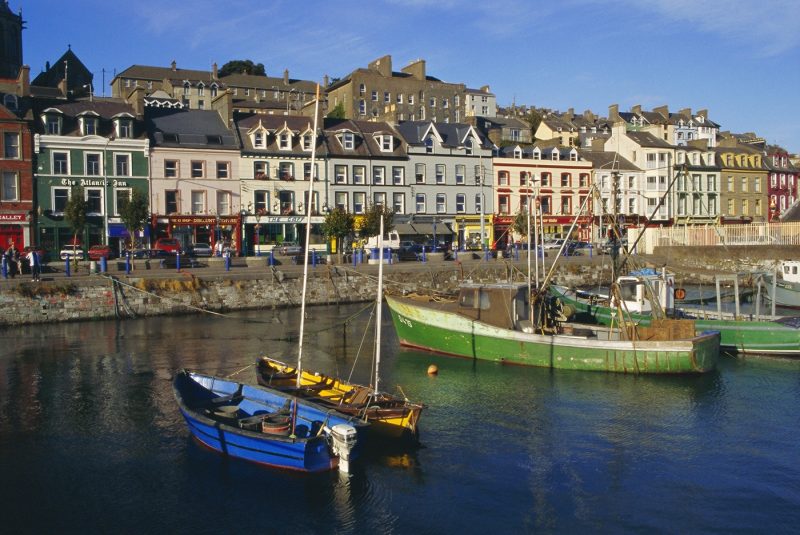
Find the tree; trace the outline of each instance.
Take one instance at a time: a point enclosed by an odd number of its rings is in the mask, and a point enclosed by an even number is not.
[[[69,223],[70,227],[73,231],[73,244],[78,243],[78,234],[82,233],[86,227],[87,223],[87,218],[88,204],[85,198],[84,190],[82,186],[77,185],[71,187],[70,197],[64,209],[64,218]]]
[[[340,102],[328,113],[327,117],[334,119],[345,119],[346,117],[345,110],[344,106],[342,102]]]
[[[321,227],[323,234],[329,239],[335,238],[337,243],[337,250],[340,264],[343,248],[343,243],[345,238],[353,234],[355,226],[355,217],[341,208],[336,208],[326,215]]]
[[[378,235],[380,231],[380,219],[383,218],[384,224],[384,233],[388,233],[393,227],[394,210],[390,209],[380,204],[373,204],[367,208],[359,228],[362,239]]]
[[[528,233],[528,214],[526,210],[521,210],[516,213],[512,225],[512,230],[516,233],[526,238]],[[531,226],[535,223],[531,220]]]
[[[133,246],[133,238],[137,231],[141,231],[148,222],[150,217],[148,200],[145,194],[137,189],[133,189],[130,199],[123,202],[120,208],[120,217],[129,233],[131,242],[130,245]]]
[[[524,118],[531,126],[531,139],[535,141],[536,137],[535,138],[536,132],[543,118],[541,114],[533,108],[532,107]]]
[[[262,63],[254,64],[252,60],[246,59],[248,60],[232,60],[224,64],[218,72],[218,77],[224,77],[234,73],[266,76],[265,68]]]

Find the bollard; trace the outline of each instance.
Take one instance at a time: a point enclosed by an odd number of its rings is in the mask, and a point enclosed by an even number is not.
[[[593,252],[593,247],[591,243],[588,245],[589,253],[589,258],[592,258]]]
[[[225,269],[226,271],[230,271],[230,255],[226,253],[224,256],[224,261]]]
[[[130,275],[131,269],[131,263],[130,252],[129,252],[127,253],[126,254],[126,258],[125,265],[126,275]]]
[[[422,260],[420,260],[424,263],[426,263],[427,259],[426,258],[426,249],[424,245],[422,247],[422,257],[421,255]]]
[[[519,245],[515,243],[514,246],[514,255],[515,261],[519,261]]]
[[[453,250],[453,259],[454,261],[458,261],[458,248],[457,248]]]
[[[358,257],[357,252],[356,250],[353,250],[351,254],[352,258],[353,267],[356,267],[357,265],[357,261]]]
[[[176,251],[176,271],[180,272],[181,267],[180,266],[180,251]]]
[[[271,250],[269,254],[268,263],[269,266],[274,266],[275,264],[274,254],[274,250]]]
[[[71,276],[70,269],[70,255],[68,254],[66,255],[65,264],[65,274],[66,278]]]
[[[106,273],[107,271],[107,258],[103,255],[100,259],[100,272],[102,273]]]
[[[389,256],[388,261],[388,262],[391,266],[392,262],[392,256],[393,258],[392,248],[389,248],[388,251]]]
[[[488,262],[490,258],[491,254],[489,249],[484,245],[484,260]]]
[[[316,268],[317,262],[316,250],[314,249],[311,250],[312,262],[312,267]]]
[[[359,264],[363,264],[364,258],[363,260],[364,254],[364,250],[363,248],[358,250],[358,262]]]
[[[7,279],[8,277],[8,269],[7,258],[3,254],[2,261],[2,269],[1,267],[3,279]]]

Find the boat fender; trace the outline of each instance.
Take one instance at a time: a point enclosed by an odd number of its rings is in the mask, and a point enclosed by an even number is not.
[[[430,375],[437,375],[438,373],[438,368],[439,367],[434,364],[430,364],[427,370],[427,374]]]
[[[674,298],[677,300],[682,300],[686,297],[685,289],[681,288],[676,288],[674,291]]]

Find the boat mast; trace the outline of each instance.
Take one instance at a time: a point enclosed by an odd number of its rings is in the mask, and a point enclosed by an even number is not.
[[[381,349],[381,334],[382,312],[383,290],[383,276],[384,254],[383,246],[384,224],[384,216],[381,212],[380,225],[380,230],[378,242],[379,254],[378,282],[376,302],[376,323],[375,346],[375,368],[374,391],[376,394],[379,390],[379,373]]]
[[[306,233],[304,251],[304,266],[301,305],[301,313],[300,324],[296,387],[300,388],[301,384],[303,347],[305,315],[308,273],[309,245],[310,241],[311,217],[312,212],[315,174],[315,165],[317,141],[317,131],[319,112],[319,84],[316,85],[316,92],[314,114],[314,123],[312,141],[311,166],[309,180],[308,198],[306,201]]]

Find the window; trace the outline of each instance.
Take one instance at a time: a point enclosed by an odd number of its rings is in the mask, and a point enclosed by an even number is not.
[[[115,196],[114,203],[114,215],[117,216],[121,213],[124,206],[131,200],[132,190],[129,188],[119,188],[114,191]]]
[[[347,184],[347,165],[334,165],[334,180],[336,184]]]
[[[198,85],[197,92],[198,92],[198,96],[204,96],[204,86],[202,82]]]
[[[504,194],[498,196],[498,210],[500,214],[510,214],[510,195]]]
[[[371,99],[373,102],[377,102],[378,100],[378,91],[376,90],[372,90],[371,93]]]
[[[551,174],[546,172],[541,174],[541,186],[544,187],[549,187],[551,184]]]
[[[743,192],[743,193],[748,191],[748,181],[747,177],[742,177],[741,180],[741,192]]]
[[[388,135],[379,136],[379,142],[382,152],[389,152],[393,151],[393,140],[392,136]]]
[[[205,173],[204,172],[204,161],[191,161],[191,178],[204,178]],[[195,213],[200,213],[199,211]]]
[[[259,190],[255,190],[254,193],[254,209],[257,214],[261,214],[268,213],[270,208],[269,195],[269,191]]]
[[[365,100],[361,99],[360,101],[359,99],[359,115],[366,115],[366,104]]]
[[[45,125],[46,133],[50,135],[60,135],[60,117],[56,115],[52,114],[48,114],[45,119]]]
[[[392,169],[392,185],[404,185],[404,167],[400,166],[394,166]]]
[[[229,172],[230,162],[218,161],[216,163],[216,179],[225,179],[229,178]]]
[[[436,184],[445,184],[446,178],[445,164],[436,164],[435,170],[436,176]]]
[[[465,213],[466,209],[466,195],[462,193],[456,194],[456,213]]]
[[[414,103],[414,96],[413,94],[409,94],[408,97],[408,103],[409,105],[413,105]]]
[[[499,171],[497,174],[497,185],[500,186],[508,186],[509,184],[509,178],[508,171]]]
[[[312,135],[309,133],[305,133],[302,137],[301,141],[302,149],[306,151],[308,151],[312,150]]]
[[[62,152],[55,152],[52,154],[53,162],[53,174],[65,175],[69,174],[68,153]]]
[[[218,214],[223,215],[231,215],[231,196],[230,192],[226,191],[216,191],[216,209]]]
[[[473,153],[473,140],[471,139],[467,139],[465,143],[465,154],[468,155],[472,155]]]
[[[311,162],[303,162],[303,180],[311,180],[312,176]],[[316,180],[318,180],[318,164],[314,163],[314,171],[313,175]]]
[[[102,198],[103,191],[102,189],[92,188],[87,188],[85,191],[87,206],[87,214],[94,215],[104,214]]]
[[[353,184],[366,184],[366,166],[358,166],[353,166]]]
[[[566,188],[571,187],[571,174],[569,173],[562,173],[561,178],[561,187],[565,187]]]
[[[8,171],[4,171],[2,174],[2,197],[0,200],[5,201],[18,201],[18,176],[16,172]]]
[[[363,95],[364,94],[366,93],[366,88],[365,84],[361,83],[359,86],[359,93]]]
[[[290,162],[279,162],[279,174],[280,180],[294,180],[294,164]]]
[[[385,93],[384,91],[384,103],[387,104],[391,103],[391,97],[390,92],[386,91]]]
[[[393,204],[392,208],[395,213],[400,214],[405,214],[405,209],[404,205],[405,193],[393,193]]]
[[[728,192],[733,192],[735,191],[735,187],[734,180],[733,176],[728,176],[727,179],[727,188]]]
[[[205,190],[195,190],[191,192],[191,214],[201,214],[205,212]]]
[[[582,187],[589,187],[590,175],[586,173],[581,173],[579,176],[579,186]],[[629,188],[633,189],[632,188],[632,185],[629,184]],[[632,177],[628,177],[631,178],[632,180]]]
[[[375,205],[385,206],[386,204],[386,193],[384,192],[377,192],[373,194],[373,201]]]
[[[132,122],[128,119],[120,119],[117,124],[118,134],[119,138],[132,138]]]
[[[403,102],[403,93],[397,93],[396,96],[396,103],[398,104],[402,104]]]
[[[126,154],[114,154],[115,164],[115,176],[130,176],[130,155]]]
[[[476,213],[480,213],[482,210],[482,194],[478,193],[480,194],[475,194],[475,205]]]
[[[759,193],[761,192],[761,181],[760,177],[755,177],[754,180],[754,192]]]
[[[254,161],[254,177],[257,179],[265,179],[269,178],[269,167],[268,162],[262,161]]]
[[[385,181],[385,166],[373,166],[373,185],[384,185]]]
[[[342,139],[342,145],[345,150],[354,150],[354,133],[348,132],[343,134]]]
[[[561,214],[567,215],[572,213],[572,201],[571,197],[567,196],[563,196],[561,199]]]
[[[335,192],[335,208],[341,210],[345,211],[349,211],[348,196],[348,192]]]
[[[86,153],[86,163],[85,174],[91,176],[99,176],[101,172],[100,154],[90,153]]]
[[[438,193],[436,196],[436,213],[441,214],[446,213],[446,194],[442,193]]]
[[[52,203],[53,211],[57,213],[63,213],[69,200],[70,190],[69,188],[52,188]]]
[[[178,213],[179,208],[178,199],[178,190],[166,190],[165,193],[165,214],[174,214]]]
[[[416,213],[426,213],[426,201],[425,194],[417,193],[415,196],[415,209]]]
[[[428,137],[425,141],[425,143],[426,153],[433,153],[434,143],[432,138]]]
[[[459,164],[455,166],[455,180],[456,184],[461,185],[465,184],[466,165]]]
[[[355,214],[360,214],[364,213],[365,209],[365,202],[366,194],[363,192],[353,192],[354,207],[353,205],[354,210],[353,210]]]
[[[291,135],[287,132],[282,132],[279,136],[279,150],[287,150],[291,149]]]
[[[747,199],[742,199],[741,202],[741,216],[745,216],[749,214],[749,200]]]
[[[728,211],[727,215],[731,215],[731,216],[735,215],[735,200],[733,199],[728,199],[727,202],[727,211]]]
[[[265,147],[264,146],[264,133],[260,131],[259,131],[254,134],[253,139],[253,143],[254,147],[261,148]]]
[[[165,178],[178,178],[179,163],[177,160],[164,160],[164,174]]]
[[[87,117],[82,118],[83,124],[83,135],[96,135],[97,131],[97,120],[93,118]]]
[[[415,178],[417,184],[425,184],[425,164],[421,163],[417,163],[415,166]]]
[[[190,93],[190,84],[187,82],[185,82],[183,86],[183,95],[188,96]]]

